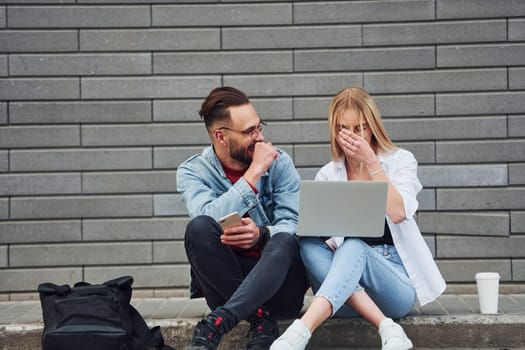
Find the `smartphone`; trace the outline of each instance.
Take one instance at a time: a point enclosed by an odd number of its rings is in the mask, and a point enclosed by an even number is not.
[[[223,230],[229,227],[231,227],[241,225],[241,218],[238,212],[232,212],[232,213],[225,215],[227,216],[222,217],[218,220],[219,224]]]

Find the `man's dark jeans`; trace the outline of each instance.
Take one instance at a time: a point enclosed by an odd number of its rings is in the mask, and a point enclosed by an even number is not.
[[[191,220],[186,229],[185,238],[185,249],[192,269],[192,273],[201,287],[209,307],[212,311],[219,307],[231,315],[233,319],[227,321],[232,329],[241,319],[247,319],[260,306],[266,307],[274,318],[293,318],[297,316],[303,305],[305,291],[308,287],[304,267],[301,260],[296,237],[288,233],[278,233],[273,235],[266,245],[260,258],[246,257],[235,252],[228,246],[221,243],[220,238],[222,230],[216,221],[211,217],[202,215]]]

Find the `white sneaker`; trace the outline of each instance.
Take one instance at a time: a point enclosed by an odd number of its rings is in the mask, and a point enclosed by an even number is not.
[[[281,336],[274,341],[270,347],[270,350],[304,350],[311,336],[311,335],[308,329],[300,319],[296,319],[286,330]]]
[[[402,327],[391,319],[387,318],[382,321],[379,326],[379,333],[381,338],[382,346],[382,350],[407,350],[413,347],[412,343],[405,333]]]

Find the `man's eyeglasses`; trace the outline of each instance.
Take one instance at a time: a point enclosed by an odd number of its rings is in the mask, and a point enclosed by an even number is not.
[[[362,124],[359,124],[352,127],[345,125],[341,124],[337,124],[336,126],[338,130],[344,129],[352,131],[356,134],[361,134],[359,133],[364,132],[370,129],[370,125],[366,123]]]
[[[215,130],[226,130],[244,134],[250,137],[252,141],[260,134],[262,134],[263,130],[267,124],[265,122],[261,121],[257,126],[254,126],[249,128],[245,130],[239,130],[233,129],[226,127],[221,127]]]

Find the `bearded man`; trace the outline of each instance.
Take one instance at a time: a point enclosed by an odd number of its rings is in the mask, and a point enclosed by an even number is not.
[[[266,141],[263,132],[265,125],[244,93],[232,87],[220,87],[211,91],[202,104],[199,114],[204,121],[211,143],[201,154],[194,155],[180,165],[177,171],[177,186],[191,218],[185,233],[185,249],[191,268],[190,298],[204,297],[212,313],[198,323],[188,349],[215,350],[223,335],[231,330],[243,319],[249,322],[247,350],[267,350],[280,333],[276,319],[297,317],[302,307],[307,284],[304,268],[300,258],[296,236],[300,178],[289,155]],[[237,211],[242,218],[236,226],[222,229],[218,221],[221,217]]]

